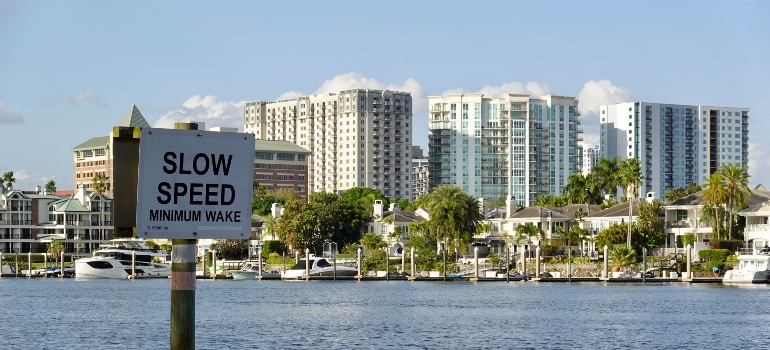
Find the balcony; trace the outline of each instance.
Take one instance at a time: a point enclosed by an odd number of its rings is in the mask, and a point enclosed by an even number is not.
[[[667,221],[666,223],[666,227],[669,228],[688,228],[692,227],[691,222],[687,221],[677,221],[673,222],[671,221]]]
[[[746,230],[752,232],[763,232],[770,231],[770,224],[751,224],[746,226]]]

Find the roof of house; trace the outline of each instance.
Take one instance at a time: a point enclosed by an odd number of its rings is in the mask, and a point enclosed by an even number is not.
[[[21,198],[25,199],[29,199],[28,195],[24,194],[22,191],[17,190],[13,190],[11,190],[7,189],[3,190],[3,193],[7,199],[15,193],[22,197]]]
[[[289,141],[275,140],[255,140],[255,150],[262,152],[282,152],[302,154],[311,154],[311,152],[304,148]]]
[[[537,206],[533,206],[531,207],[521,208],[509,218],[520,219],[545,218],[570,219],[574,219],[563,214],[554,208],[548,208]]]
[[[72,151],[86,150],[91,149],[102,148],[106,147],[109,143],[109,136],[101,136],[97,137],[94,137],[72,148]]]
[[[382,220],[392,216],[394,217],[394,221],[401,222],[406,222],[425,221],[425,219],[418,215],[413,212],[405,211],[385,211],[382,216]]]
[[[575,215],[578,211],[582,211],[586,215],[590,215],[598,212],[601,210],[599,205],[585,204],[570,204],[563,207],[557,208],[552,208],[569,217],[576,218]]]
[[[129,127],[134,127],[149,128],[150,124],[146,120],[142,114],[138,109],[134,103],[132,106],[118,125],[118,126]]]
[[[63,199],[50,203],[55,207],[55,211],[62,212],[91,212],[81,204],[79,200],[70,197],[70,198]]]
[[[707,203],[703,198],[703,191],[700,191],[693,194],[677,199],[666,204],[668,206],[680,206],[703,205]],[[751,206],[759,204],[766,201],[770,200],[770,191],[765,190],[763,186],[759,185],[753,190],[751,195],[747,197],[747,205]]]
[[[629,210],[629,202],[623,202],[609,208],[596,212],[593,214],[584,217],[584,219],[596,218],[611,217],[627,217]],[[639,206],[642,199],[638,198],[634,198],[632,202],[632,216],[638,216],[639,212]]]

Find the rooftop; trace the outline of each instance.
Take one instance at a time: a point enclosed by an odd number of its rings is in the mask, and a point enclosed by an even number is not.
[[[301,154],[312,154],[308,150],[289,141],[275,140],[255,140],[255,150],[262,152],[283,152]]]
[[[94,137],[72,148],[72,151],[88,150],[91,149],[105,148],[109,143],[110,136],[100,136],[98,137]]]

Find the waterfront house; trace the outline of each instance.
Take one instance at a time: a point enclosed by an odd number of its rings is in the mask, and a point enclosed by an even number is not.
[[[703,198],[703,191],[698,192],[672,201],[664,206],[666,226],[666,232],[668,239],[667,246],[682,248],[681,237],[688,233],[694,233],[696,237],[695,250],[706,249],[710,247],[713,229],[711,222],[702,220],[703,210],[706,202]],[[766,223],[767,218],[770,214],[765,214],[770,208],[766,209],[770,200],[770,193],[760,184],[752,191],[752,195],[747,198],[747,208],[736,214],[746,217],[745,238],[750,241],[756,238],[761,238],[763,232],[768,232],[759,224]]]
[[[384,205],[381,200],[374,200],[372,219],[364,225],[366,232],[373,232],[381,235],[383,240],[388,244],[389,250],[391,255],[398,255],[402,253],[404,248],[409,240],[409,225],[415,222],[425,221],[430,219],[428,212],[424,209],[420,208],[413,212],[407,211],[402,211],[397,203],[391,203],[387,211],[384,211]]]
[[[58,196],[45,192],[36,191],[0,190],[0,253],[38,253],[38,244],[50,242],[55,239],[63,241],[66,253],[89,253],[98,247],[99,243],[112,239],[111,204],[113,199],[109,196],[88,192],[85,186],[81,186],[72,196]]]
[[[574,225],[583,225],[584,217],[598,211],[600,206],[583,204],[572,204],[562,207],[549,208],[536,206],[523,208],[518,207],[514,196],[509,196],[504,207],[493,207],[486,211],[487,222],[491,223],[491,232],[485,239],[490,253],[497,254],[504,254],[506,243],[511,254],[524,250],[529,250],[531,246],[547,244],[561,244],[561,237],[557,228],[563,228],[566,232]],[[538,236],[531,236],[515,241],[517,226],[531,223],[544,231],[544,239]]]

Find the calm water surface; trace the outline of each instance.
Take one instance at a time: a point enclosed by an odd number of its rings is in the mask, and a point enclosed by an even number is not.
[[[407,282],[253,281],[197,281],[196,344],[199,349],[234,349],[253,348],[276,349],[378,349],[393,348],[416,349],[604,349],[627,348],[660,349],[689,349],[768,348],[770,324],[770,287],[672,284],[528,283]],[[103,280],[2,278],[0,282],[0,349],[111,349],[163,349],[169,347],[170,284],[168,280]]]

